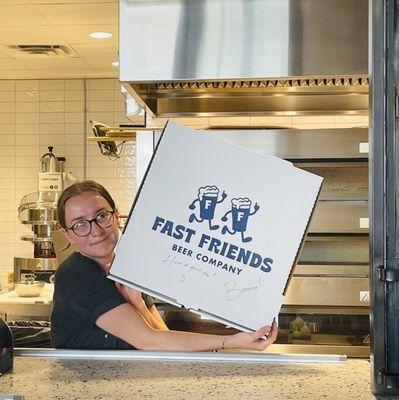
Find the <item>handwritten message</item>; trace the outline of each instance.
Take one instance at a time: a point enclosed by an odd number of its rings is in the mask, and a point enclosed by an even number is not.
[[[187,261],[175,254],[171,253],[160,260],[160,266],[164,268],[177,268],[179,271],[177,279],[177,282],[181,284],[186,283],[191,275],[206,279],[215,277],[219,271],[217,270],[208,268],[204,266],[199,266]],[[230,279],[221,283],[221,299],[227,301],[232,301],[238,299],[239,297],[252,294],[259,290],[261,286],[261,279],[259,276],[253,285],[241,287],[236,279]]]

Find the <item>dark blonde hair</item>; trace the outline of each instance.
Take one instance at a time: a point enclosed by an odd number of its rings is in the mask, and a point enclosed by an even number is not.
[[[103,186],[96,182],[91,180],[86,180],[84,181],[78,182],[70,186],[63,191],[58,201],[57,206],[57,211],[59,223],[62,228],[67,228],[65,218],[65,205],[67,201],[71,198],[82,194],[86,192],[93,192],[103,197],[108,202],[114,212],[116,209],[115,203],[114,201],[109,193]]]

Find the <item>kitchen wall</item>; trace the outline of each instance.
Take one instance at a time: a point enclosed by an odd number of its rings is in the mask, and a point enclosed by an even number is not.
[[[100,182],[111,192],[122,214],[127,214],[135,193],[135,142],[125,142],[121,159],[113,161],[100,154],[97,144],[86,140],[86,136],[91,136],[90,119],[114,126],[124,122],[130,122],[124,116],[124,99],[119,90],[120,86],[116,79],[81,79],[51,80],[0,80],[0,284],[5,285],[8,272],[13,270],[13,257],[33,257],[33,246],[29,243],[20,240],[21,235],[31,233],[30,229],[19,222],[17,210],[21,197],[37,190],[37,175],[39,171],[41,155],[47,152],[47,146],[54,146],[55,156],[65,156],[67,169],[78,179],[89,178]],[[333,116],[294,116],[217,118],[213,117],[191,119],[181,118],[174,121],[193,126],[225,126],[233,124],[237,126],[279,126],[303,128],[337,128],[369,125],[367,116]]]
[[[37,190],[37,179],[40,166],[40,156],[47,152],[47,146],[54,146],[53,152],[57,156],[66,156],[66,167],[77,179],[90,178],[102,183],[113,195],[121,212],[127,214],[135,192],[135,142],[125,142],[121,159],[113,161],[100,154],[97,144],[86,140],[86,136],[92,136],[89,123],[90,119],[114,126],[120,123],[129,122],[124,116],[124,98],[121,94],[117,80],[111,79],[73,79],[69,80],[0,80],[0,273],[0,284],[5,285],[7,272],[13,270],[13,256],[33,257],[33,244],[19,240],[22,234],[31,234],[30,228],[19,223],[17,210],[21,197]]]

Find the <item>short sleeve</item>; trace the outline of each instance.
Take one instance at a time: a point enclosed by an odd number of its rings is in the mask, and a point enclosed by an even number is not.
[[[62,275],[57,278],[57,285],[67,288],[65,297],[70,310],[80,318],[93,325],[100,316],[114,308],[126,302],[115,286],[114,282],[106,278],[103,273],[100,266],[92,260],[83,257],[79,257],[74,267],[74,274],[68,278]]]

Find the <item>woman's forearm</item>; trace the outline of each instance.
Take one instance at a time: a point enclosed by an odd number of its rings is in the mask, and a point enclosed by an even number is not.
[[[271,327],[265,326],[254,332],[248,333],[241,332],[231,335],[222,335],[204,334],[188,332],[172,331],[157,331],[149,328],[150,332],[142,338],[139,348],[145,350],[159,350],[182,351],[206,351],[224,349],[234,349],[263,350],[276,340],[278,329],[275,321]]]
[[[176,331],[166,331],[154,330],[151,334],[147,336],[140,347],[143,350],[163,350],[167,349],[171,351],[208,351],[229,348],[232,340],[232,336],[227,336]]]
[[[241,348],[251,350],[262,350],[275,341],[277,337],[278,328],[275,321],[271,327],[265,326],[254,332],[250,333],[245,333],[241,332],[233,335],[217,335],[175,331],[165,331],[154,329],[132,305],[124,303],[101,315],[96,321],[96,325],[107,332],[129,343],[138,349],[147,350],[192,351],[205,351],[223,349],[232,349]],[[269,335],[267,339],[263,339],[265,335]]]

